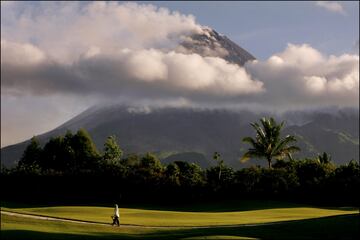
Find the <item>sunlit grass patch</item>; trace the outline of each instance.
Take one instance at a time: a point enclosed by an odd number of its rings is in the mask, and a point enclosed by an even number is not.
[[[126,225],[161,226],[170,226],[174,227],[189,226],[204,226],[227,225],[252,224],[266,223],[284,221],[307,219],[313,218],[330,216],[346,214],[357,213],[359,210],[327,209],[312,207],[294,207],[292,208],[282,208],[242,211],[218,212],[189,212],[139,209],[129,208],[120,208],[120,223]],[[111,216],[113,213],[113,208],[107,207],[63,206],[58,206],[54,207],[26,208],[12,208],[14,209],[2,208],[16,212],[71,219],[103,223],[111,223]]]

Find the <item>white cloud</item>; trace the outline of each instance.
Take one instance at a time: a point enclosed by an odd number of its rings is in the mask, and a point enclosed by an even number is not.
[[[289,44],[284,51],[272,55],[265,61],[258,61],[249,62],[243,67],[228,62],[219,57],[228,55],[224,48],[202,49],[202,56],[177,48],[180,41],[187,40],[190,34],[202,32],[202,28],[191,15],[185,15],[152,6],[133,3],[101,2],[89,3],[69,2],[44,2],[26,3],[26,2],[1,5],[1,96],[6,108],[1,108],[7,121],[2,121],[2,129],[8,129],[6,136],[15,135],[16,125],[26,126],[26,121],[12,122],[15,112],[19,117],[22,111],[29,119],[32,112],[40,117],[39,110],[31,111],[32,104],[40,106],[49,118],[42,121],[33,116],[34,124],[28,124],[29,128],[34,129],[36,124],[50,128],[56,125],[44,124],[47,120],[58,123],[54,119],[66,120],[62,116],[71,116],[62,113],[62,109],[68,109],[71,104],[74,109],[78,102],[83,110],[88,99],[98,103],[105,101],[122,101],[134,105],[129,111],[146,113],[151,105],[184,107],[193,106],[199,107],[203,106],[242,107],[272,109],[290,109],[309,106],[313,107],[334,105],[339,106],[358,106],[359,88],[359,53],[336,56],[327,56],[306,44],[299,45]],[[13,105],[20,105],[13,111]],[[45,130],[39,128],[33,133]],[[74,99],[70,104],[68,98]]]
[[[323,105],[356,105],[358,93],[358,55],[325,56],[317,50],[306,44],[300,45],[289,44],[285,50],[272,56],[266,61],[255,61],[243,67],[227,62],[218,56],[222,56],[221,45],[211,51],[204,49],[202,56],[188,52],[178,52],[179,41],[189,41],[189,35],[200,32],[207,35],[203,27],[196,23],[194,17],[145,4],[108,2],[78,3],[57,2],[15,3],[2,8],[1,73],[3,94],[29,93],[35,95],[70,94],[84,96],[90,95],[113,98],[120,95],[140,101],[138,99],[185,98],[192,102],[212,102],[225,101],[231,103],[250,103],[288,107],[309,103]],[[13,11],[4,11],[9,7]]]
[[[45,55],[40,49],[33,45],[28,43],[22,44],[17,43],[9,42],[5,40],[1,40],[1,63],[6,62],[8,62],[14,64],[26,65],[29,64],[36,64],[41,62],[45,60]]]
[[[254,100],[279,107],[292,108],[292,107],[309,105],[318,106],[327,106],[331,105],[344,106],[358,106],[359,88],[359,55],[344,54],[339,56],[326,56],[310,46],[306,44],[298,45],[290,44],[283,52],[275,54],[266,61],[262,62],[254,62],[246,65],[246,70],[255,78],[263,82],[266,93]]]
[[[321,93],[323,90],[324,92],[325,86],[327,81],[326,78],[317,76],[312,76],[310,77],[306,76],[304,77],[305,83],[306,88],[315,93]]]
[[[300,45],[298,45],[288,44],[286,50],[278,54],[273,55],[271,60],[269,61],[273,61],[273,58],[277,58],[278,62],[280,58],[283,64],[294,66],[298,66],[307,67],[315,65],[323,61],[324,60],[322,55],[320,52],[306,44]]]
[[[294,106],[304,106],[311,104],[322,106],[330,105],[349,106],[358,106],[359,84],[359,55],[344,54],[339,56],[325,56],[317,50],[306,44],[299,45],[289,44],[285,50],[270,57],[265,61],[256,61],[247,63],[244,67],[229,63],[219,57],[203,57],[197,54],[185,54],[172,51],[166,52],[156,49],[123,50],[109,54],[103,54],[96,49],[91,49],[92,54],[86,54],[76,62],[69,64],[58,63],[50,59],[40,50],[28,44],[10,43],[3,40],[2,53],[7,58],[2,58],[2,93],[11,94],[22,92],[38,95],[65,94],[72,94],[80,96],[94,95],[102,98],[106,97],[113,98],[120,95],[139,101],[143,99],[179,98],[183,97],[193,102],[209,102],[224,101],[230,103],[243,102],[261,104],[268,107],[292,108]],[[29,48],[40,55],[33,60],[28,54]],[[17,51],[13,51],[13,46],[17,46]],[[24,60],[19,63],[18,59]]]
[[[92,94],[97,95],[117,95],[121,93],[129,95],[156,95],[160,97],[170,95],[179,96],[186,95],[191,98],[197,94],[207,95],[211,97],[221,96],[223,97],[259,93],[263,92],[262,83],[254,79],[240,66],[231,64],[220,58],[210,57],[202,57],[196,54],[183,54],[172,51],[164,52],[154,49],[131,50],[121,51],[111,54],[89,54],[72,64],[64,64],[48,59],[35,62],[29,62],[27,49],[36,48],[28,44],[24,45],[17,43],[10,43],[3,41],[7,44],[2,44],[2,51],[5,56],[2,60],[3,70],[1,74],[3,79],[2,83],[4,90],[13,88],[39,95],[57,93],[72,93],[82,95]],[[20,64],[14,60],[19,58],[25,61]],[[19,46],[14,53],[12,46]]]
[[[161,96],[170,94],[190,96],[198,93],[221,96],[257,93],[263,91],[261,82],[255,80],[242,68],[216,57],[214,53],[204,54],[207,58],[196,54],[187,54],[171,51],[191,34],[203,32],[203,27],[196,23],[192,15],[184,15],[151,5],[143,5],[135,3],[95,2],[87,4],[59,2],[54,3],[37,2],[11,5],[12,13],[17,12],[16,17],[4,10],[4,24],[2,23],[2,63],[4,70],[1,74],[4,79],[3,84],[7,93],[20,89],[37,94],[50,94],[54,92],[70,92],[84,94],[97,92],[104,95],[121,92],[131,94],[137,91]],[[217,53],[222,49],[215,49]]]
[[[47,53],[51,58],[63,63],[76,61],[82,54],[90,49],[97,49],[103,53],[110,53],[125,48],[137,49],[150,48],[168,48],[177,45],[179,40],[189,34],[201,32],[201,26],[195,22],[195,18],[191,15],[184,15],[177,12],[171,12],[164,8],[158,8],[152,5],[132,3],[104,2],[81,3],[77,2],[39,2],[27,3],[22,2],[10,5],[8,11],[5,6],[1,12],[2,17],[1,26],[2,38],[12,42],[32,43]]]
[[[334,1],[316,1],[316,5],[325,9],[331,12],[339,13],[342,14],[346,14],[346,13],[341,3]]]

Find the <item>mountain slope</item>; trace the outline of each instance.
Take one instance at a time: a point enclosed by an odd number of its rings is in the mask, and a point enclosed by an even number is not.
[[[201,158],[202,154],[208,159],[208,163],[212,162],[211,158],[214,151],[219,151],[227,163],[235,167],[247,166],[251,164],[261,164],[263,161],[251,161],[244,165],[240,164],[238,160],[248,146],[240,140],[246,136],[253,136],[254,132],[249,123],[257,120],[263,116],[269,116],[269,113],[254,113],[247,111],[234,112],[223,110],[217,110],[170,108],[155,109],[150,112],[135,112],[125,106],[110,106],[106,107],[91,108],[58,128],[39,137],[42,144],[52,136],[63,134],[68,130],[77,131],[81,126],[89,131],[100,150],[107,136],[116,134],[120,145],[126,153],[144,153],[149,151],[158,153],[167,152],[177,154],[185,152],[198,153],[200,157],[194,161],[206,162]],[[325,113],[314,112],[310,114],[300,112],[296,115],[306,115],[307,123],[302,125],[291,124],[292,120],[285,114],[281,116],[276,116],[277,119],[287,120],[287,126],[284,130],[284,134],[295,134],[299,140],[298,144],[302,149],[300,154],[295,155],[295,157],[313,157],[317,154],[325,151],[331,154],[336,164],[345,163],[352,159],[359,159],[359,136],[358,131],[359,113],[355,110],[344,110],[334,113]],[[14,161],[19,158],[27,143],[23,143],[1,149],[2,164],[12,165]],[[185,155],[184,160],[189,159]],[[176,160],[180,160],[178,155]]]
[[[204,34],[195,34],[187,38],[178,46],[176,50],[180,52],[189,53],[196,53],[202,56],[216,57],[220,57],[232,63],[242,66],[248,61],[255,60],[255,57],[232,41],[225,36],[219,34],[214,30],[207,28],[203,28]]]

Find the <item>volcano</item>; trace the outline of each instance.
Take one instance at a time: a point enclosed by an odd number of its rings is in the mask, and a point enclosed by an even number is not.
[[[119,144],[125,153],[137,153],[154,152],[161,158],[164,163],[181,160],[195,162],[204,167],[213,164],[212,155],[215,151],[220,152],[226,163],[236,168],[253,164],[262,164],[263,161],[251,161],[242,165],[238,160],[248,146],[242,143],[241,139],[247,136],[253,136],[254,132],[249,123],[257,121],[264,116],[275,116],[269,112],[235,111],[220,109],[204,109],[172,107],[148,109],[148,110],[120,104],[108,106],[94,106],[53,130],[37,137],[43,145],[52,137],[64,134],[67,130],[76,131],[80,128],[84,128],[89,131],[95,143],[100,151],[106,138],[111,135],[116,135]],[[313,157],[320,153],[325,152],[331,154],[334,162],[339,164],[348,162],[352,159],[359,160],[359,112],[355,109],[334,109],[330,111],[294,112],[287,112],[275,117],[279,120],[285,120],[287,124],[284,133],[297,136],[299,145],[302,150],[296,157]],[[201,34],[194,34],[186,37],[175,50],[187,54],[198,54],[202,56],[220,57],[231,63],[243,66],[246,62],[256,60],[251,54],[226,37],[209,28],[205,28]],[[29,141],[25,141],[14,145],[1,148],[1,162],[6,166],[13,166],[17,163]]]

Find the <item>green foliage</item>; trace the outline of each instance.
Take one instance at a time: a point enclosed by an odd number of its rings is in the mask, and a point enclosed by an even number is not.
[[[214,151],[213,158],[217,163],[217,166],[213,167],[210,167],[210,168],[206,170],[206,180],[207,184],[211,186],[211,187],[215,192],[226,191],[231,186],[233,179],[234,173],[233,169],[225,165],[224,161],[221,157],[220,153]]]
[[[123,154],[123,152],[120,148],[118,144],[115,136],[109,136],[105,142],[104,145],[104,152],[102,157],[106,164],[112,165],[116,165],[120,164],[120,161]]]
[[[61,136],[55,138],[51,138],[48,143],[45,144],[42,158],[41,165],[43,169],[53,169],[59,171],[66,171],[69,166],[66,162],[67,158],[66,146],[64,140],[65,139]]]
[[[275,196],[279,194],[284,194],[289,193],[295,190],[299,185],[298,178],[295,172],[287,171],[288,170],[281,168],[277,168],[279,169],[261,169],[261,175],[257,188],[262,192],[266,194]]]
[[[30,143],[25,150],[23,156],[20,161],[18,167],[24,170],[41,172],[44,174],[56,174],[92,171],[97,169],[99,165],[98,162],[100,156],[89,134],[84,129],[80,129],[74,136],[71,131],[67,131],[64,137],[60,136],[51,138],[45,145],[43,150],[40,146],[39,142],[36,138],[32,138]]]
[[[30,143],[26,148],[18,164],[19,168],[27,168],[27,169],[32,171],[39,168],[39,167],[41,160],[42,151],[43,151],[38,140],[35,136],[31,138]]]
[[[176,161],[175,164],[179,167],[180,171],[180,176],[179,178],[181,186],[186,187],[192,188],[193,187],[201,186],[205,183],[204,178],[204,174],[202,170],[199,165],[192,163],[184,162],[180,161]]]
[[[296,167],[297,175],[299,179],[300,185],[305,188],[316,188],[320,183],[330,175],[333,169],[332,168],[320,163],[316,160],[308,159],[305,160],[300,162],[299,163]]]
[[[150,153],[147,153],[142,157],[137,169],[136,172],[137,177],[142,178],[144,182],[148,181],[152,181],[158,183],[158,180],[161,178],[163,170],[163,166],[161,164],[160,160],[154,155]]]
[[[249,168],[245,168],[240,170],[235,173],[234,180],[234,184],[235,184],[238,191],[246,194],[250,194],[251,193],[256,194],[257,190],[256,189],[257,184],[260,182],[261,176],[261,168],[257,167],[251,167]]]
[[[168,165],[167,165],[164,172],[165,180],[165,184],[171,187],[179,187],[180,185],[180,169],[177,164],[172,163]]]
[[[219,179],[220,166],[211,167],[207,169],[206,170],[206,181],[213,191],[218,192],[222,190],[228,189],[233,183],[234,177],[234,170],[230,167],[229,167],[224,164],[221,167],[221,178]]]
[[[156,172],[160,171],[162,168],[161,162],[160,161],[155,154],[148,153],[143,156],[140,163],[140,167],[143,168],[154,170]]]
[[[140,157],[136,154],[129,154],[126,158],[122,160],[123,164],[129,167],[130,169],[130,167],[134,167],[140,164]]]
[[[71,147],[73,151],[74,155],[73,169],[76,171],[79,170],[90,169],[94,169],[97,165],[98,160],[100,156],[97,150],[95,145],[92,140],[88,132],[84,129],[81,129],[77,131],[77,133],[72,137],[71,142]]]
[[[312,201],[317,200],[350,203],[358,202],[354,195],[360,187],[360,167],[356,161],[352,161],[347,165],[337,167],[331,161],[330,154],[324,153],[312,159],[296,160],[292,158],[287,162],[283,157],[298,147],[287,145],[295,139],[291,135],[281,139],[280,134],[283,124],[278,125],[273,119],[262,119],[263,129],[257,124],[252,124],[257,132],[256,139],[244,138],[247,142],[252,142],[253,147],[244,155],[251,156],[262,156],[268,159],[270,167],[272,157],[277,159],[272,168],[250,167],[236,171],[226,165],[218,152],[214,153],[213,158],[218,165],[209,168],[204,171],[196,164],[183,161],[176,161],[166,166],[162,165],[157,156],[150,153],[144,155],[128,154],[124,159],[114,136],[109,136],[104,144],[104,154],[100,156],[90,136],[85,130],[81,129],[74,134],[70,130],[63,136],[51,138],[42,149],[35,136],[27,147],[17,168],[12,170],[4,169],[1,174],[11,177],[42,175],[46,177],[51,176],[65,175],[70,178],[80,176],[81,178],[97,176],[96,181],[91,183],[87,180],[83,185],[93,186],[99,182],[99,189],[109,188],[103,192],[108,192],[111,199],[118,199],[121,193],[131,199],[140,199],[145,196],[156,200],[168,198],[176,199],[199,198],[205,196],[215,197],[259,197],[263,198],[280,197]],[[53,188],[60,192],[68,190],[68,184],[60,191],[61,185]],[[79,192],[80,197],[86,190]],[[39,185],[36,181],[34,185]]]
[[[221,159],[221,157],[220,153],[216,152],[214,152],[213,159],[217,162],[218,168],[218,178],[220,182],[222,171],[223,166],[224,168],[224,161],[225,160]]]
[[[358,192],[360,188],[360,166],[358,162],[353,160],[348,163],[350,164],[340,166],[333,171],[327,180],[328,185],[330,190],[337,193],[342,197],[350,196],[354,195],[353,199],[358,201],[358,198],[356,198]]]
[[[324,151],[322,155],[318,155],[318,161],[323,164],[329,164],[331,161],[331,156],[325,152]]]
[[[296,141],[296,138],[294,136],[288,135],[284,138],[281,138],[280,134],[282,129],[284,125],[284,122],[277,124],[273,118],[263,118],[260,120],[262,127],[257,123],[252,123],[251,126],[255,129],[256,133],[255,139],[248,137],[244,137],[243,141],[251,145],[251,148],[245,153],[241,159],[241,161],[245,161],[251,158],[265,158],[268,162],[269,168],[271,168],[271,163],[273,158],[279,159],[283,159],[287,156],[291,156],[291,153],[301,150],[296,146],[288,144]]]

